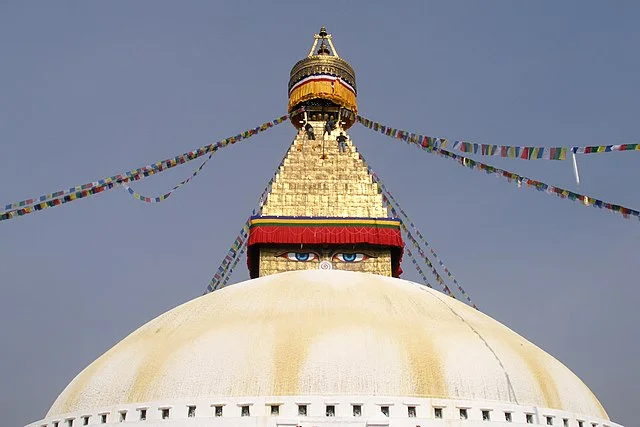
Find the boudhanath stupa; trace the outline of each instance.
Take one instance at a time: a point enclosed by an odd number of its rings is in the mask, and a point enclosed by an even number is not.
[[[379,187],[348,134],[357,114],[355,71],[338,53],[324,27],[315,36],[309,55],[293,65],[289,82],[289,114],[297,134],[259,211],[249,222],[247,261],[251,279],[202,295],[159,316],[130,334],[84,369],[62,391],[45,416],[27,427],[60,427],[133,425],[148,426],[288,426],[292,427],[387,426],[391,427],[539,425],[565,427],[622,427],[610,420],[596,396],[572,371],[542,349],[482,312],[431,288],[399,278],[404,247],[400,222],[387,210]]]

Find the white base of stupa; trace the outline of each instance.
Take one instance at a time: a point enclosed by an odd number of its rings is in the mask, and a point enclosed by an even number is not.
[[[271,427],[378,426],[382,427],[479,426],[518,426],[597,427],[623,427],[618,424],[602,419],[553,409],[491,401],[377,396],[278,396],[274,397],[261,397],[190,399],[120,405],[116,407],[99,409],[91,413],[73,413],[32,423],[26,427],[60,427],[144,425],[148,427],[201,426],[246,427],[251,426]]]

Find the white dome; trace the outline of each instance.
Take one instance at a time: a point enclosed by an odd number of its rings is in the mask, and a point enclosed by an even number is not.
[[[49,411],[48,418],[135,403],[207,398],[266,396],[391,396],[494,401],[554,409],[608,419],[606,412],[587,386],[563,364],[516,333],[484,314],[436,291],[408,281],[363,273],[312,270],[283,273],[243,282],[192,300],[152,320],[121,341],[81,372],[62,392]]]

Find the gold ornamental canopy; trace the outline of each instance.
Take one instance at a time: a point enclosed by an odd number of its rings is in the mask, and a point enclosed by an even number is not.
[[[356,94],[357,94],[355,74],[350,64],[339,57],[332,41],[332,36],[328,34],[325,27],[321,27],[320,32],[314,35],[314,41],[307,57],[297,62],[292,68],[288,85],[289,97],[288,109],[289,113],[303,107],[305,111],[291,116],[292,123],[298,128],[302,127],[307,120],[323,121],[331,118],[342,122],[342,128],[347,129],[354,123],[357,112]]]

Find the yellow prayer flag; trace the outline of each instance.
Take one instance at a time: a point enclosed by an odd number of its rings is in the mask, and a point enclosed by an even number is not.
[[[562,160],[566,160],[567,147],[562,147],[560,150],[560,155],[559,159]]]
[[[538,147],[534,147],[531,152],[531,154],[530,158],[535,159],[539,158],[538,157],[539,152],[540,148]]]

